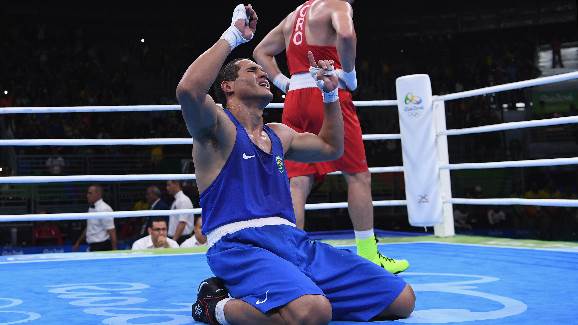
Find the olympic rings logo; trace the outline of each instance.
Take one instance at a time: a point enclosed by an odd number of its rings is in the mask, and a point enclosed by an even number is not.
[[[51,286],[49,292],[57,294],[59,298],[72,299],[69,304],[86,308],[82,312],[92,315],[107,317],[102,323],[127,324],[148,324],[159,323],[154,321],[150,317],[164,318],[163,324],[168,325],[188,324],[190,320],[190,303],[171,303],[176,307],[168,308],[137,306],[133,305],[148,301],[147,299],[134,296],[151,286],[141,283],[111,282],[103,283],[67,284]],[[476,311],[463,308],[437,308],[416,310],[409,318],[397,321],[405,323],[447,323],[499,319],[520,314],[527,310],[527,305],[520,301],[512,298],[498,295],[477,290],[476,285],[498,281],[499,278],[481,275],[445,273],[419,273],[410,272],[402,274],[404,278],[423,277],[429,279],[437,277],[446,277],[461,278],[455,281],[424,283],[412,283],[415,292],[437,292],[474,297],[488,300],[503,306],[499,309],[487,311]],[[148,319],[154,323],[141,322]]]
[[[16,324],[29,322],[37,319],[42,318],[40,314],[33,312],[20,311],[6,310],[2,310],[17,306],[22,304],[22,300],[18,299],[6,298],[0,298],[0,301],[5,301],[9,302],[5,305],[0,305],[0,313],[9,314],[18,314],[26,316],[26,318],[11,321],[1,322],[0,325]]]
[[[414,311],[409,318],[398,320],[399,322],[408,323],[447,323],[499,319],[520,314],[527,310],[527,305],[520,301],[512,298],[484,292],[476,290],[475,284],[480,284],[494,282],[499,280],[499,278],[489,276],[447,273],[419,273],[409,272],[403,274],[404,278],[418,276],[426,276],[429,278],[437,276],[467,278],[468,280],[428,283],[421,283],[411,284],[415,292],[438,292],[475,297],[485,299],[500,304],[503,308],[489,311],[474,311],[462,308],[424,309]]]

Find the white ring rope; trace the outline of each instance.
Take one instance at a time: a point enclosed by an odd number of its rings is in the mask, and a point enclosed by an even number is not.
[[[112,217],[117,218],[154,216],[162,216],[184,214],[201,214],[201,208],[194,209],[164,210],[117,211],[113,212],[83,213],[34,214],[16,215],[0,215],[0,222],[50,221],[63,220],[82,220],[108,218]],[[453,198],[449,202],[453,204],[476,205],[533,205],[544,206],[567,207],[578,207],[578,200],[560,199],[532,199],[510,198],[471,199],[459,198]],[[308,204],[304,205],[306,210],[318,210],[340,208],[347,208],[348,202],[339,202],[337,203],[328,203]],[[373,201],[373,206],[377,207],[392,206],[406,206],[406,200],[384,200],[382,201]]]
[[[433,97],[435,101],[447,101],[466,98],[476,96],[518,89],[549,84],[578,79],[578,72],[571,72],[562,74],[528,80],[505,84],[466,91]]]
[[[438,135],[446,135],[450,136],[483,133],[501,131],[535,127],[552,126],[556,125],[573,124],[578,123],[578,116],[571,116],[569,117],[563,117],[529,121],[511,122],[475,127],[458,129],[451,129],[438,133]]]
[[[361,136],[363,140],[371,141],[376,140],[400,140],[401,138],[401,134],[365,134]]]
[[[79,182],[110,182],[133,181],[152,181],[175,180],[187,180],[196,179],[196,174],[136,174],[134,175],[82,175],[60,176],[20,176],[0,177],[0,184],[15,184],[38,183],[56,183]]]
[[[134,174],[132,175],[81,175],[59,176],[20,176],[0,177],[0,184],[17,184],[40,183],[56,183],[79,182],[111,182],[134,181],[151,181],[174,180],[189,180],[196,179],[196,174]],[[373,167],[368,169],[370,173],[403,172],[403,166],[393,166],[391,167]],[[334,172],[329,175],[338,175],[342,172]]]
[[[449,201],[453,204],[474,205],[524,205],[541,206],[564,207],[578,207],[578,200],[574,199],[534,199],[512,198],[499,198],[477,199],[458,198],[454,198]]]
[[[389,173],[404,172],[404,167],[402,166],[394,166],[390,167],[370,167],[369,170],[370,173]],[[333,172],[327,174],[329,175],[340,175],[344,174],[340,171],[337,171]]]
[[[0,215],[0,222],[50,221],[63,220],[82,220],[108,218],[112,217],[117,218],[154,216],[162,216],[184,214],[201,214],[201,208],[194,209],[168,210],[150,210],[128,211],[103,212],[93,213],[69,213],[47,214],[4,215]],[[543,206],[566,207],[578,207],[578,200],[560,199],[532,199],[510,198],[469,199],[461,198],[453,198],[449,202],[453,204],[476,205],[532,205]],[[308,204],[304,205],[306,210],[317,210],[341,208],[347,208],[348,202],[339,202],[337,203],[328,203]],[[406,200],[384,200],[382,201],[373,201],[373,206],[377,207],[392,206],[406,206]]]
[[[328,203],[306,204],[305,207],[306,210],[318,210],[338,208],[348,208],[348,202],[340,202],[338,203]],[[374,207],[397,206],[406,206],[406,200],[383,200],[381,201],[371,201]]]
[[[0,146],[98,146],[121,145],[143,146],[152,145],[193,145],[193,138],[144,138],[142,139],[32,139],[10,140],[0,140]]]
[[[145,138],[143,139],[36,139],[0,140],[0,146],[92,146],[125,145],[141,146],[160,145],[193,145],[193,138]],[[401,139],[401,134],[367,134],[362,136],[362,139],[367,141],[382,140],[397,140]]]
[[[172,180],[185,180],[196,179],[195,174],[138,174],[136,175],[82,175],[60,176],[22,176],[0,177],[0,184],[52,183],[73,182],[110,182],[133,181],[149,181]],[[514,161],[475,163],[450,164],[440,165],[441,169],[457,170],[470,169],[484,169],[501,168],[524,167],[556,166],[563,165],[573,165],[578,164],[578,157],[572,158],[562,158]],[[393,166],[391,167],[375,167],[369,168],[370,173],[404,172],[403,166]],[[342,172],[333,172],[328,175],[338,175]]]
[[[180,111],[181,109],[180,105],[122,105],[120,106],[83,106],[61,107],[0,107],[0,115],[5,114],[26,114],[49,113],[86,113],[105,112],[109,113],[116,112],[140,112],[163,111]],[[368,101],[352,101],[356,107],[397,107],[397,100],[370,100]],[[283,108],[283,103],[271,103],[265,108]]]
[[[0,222],[44,221],[65,220],[77,220],[98,219],[114,217],[119,218],[153,216],[161,216],[187,214],[201,214],[203,209],[198,208],[194,209],[164,210],[149,210],[127,211],[79,213],[36,214],[14,215],[0,215]],[[338,202],[336,203],[328,203],[308,204],[304,205],[306,210],[318,210],[340,208],[347,208],[348,202]],[[402,206],[406,205],[406,200],[386,200],[382,201],[373,201],[373,206]]]
[[[4,107],[0,108],[0,115],[5,114],[27,114],[50,113],[85,113],[108,112],[140,112],[163,111],[180,111],[180,105],[127,105],[125,106],[83,106],[61,107]]]
[[[578,164],[578,157],[574,157],[572,158],[565,158],[543,159],[531,160],[509,161],[478,163],[445,164],[440,166],[441,169],[457,170],[472,169],[486,169],[505,168],[528,167],[558,166],[565,165],[574,165]]]
[[[93,146],[116,145],[191,145],[194,141],[190,138],[146,138],[144,139],[20,139],[0,140],[0,146]],[[501,131],[525,128],[571,124],[578,124],[578,116],[572,116],[570,117],[564,117],[548,119],[517,122],[512,122],[461,129],[450,129],[437,134],[450,136],[483,133]],[[380,140],[397,140],[401,139],[401,134],[363,134],[362,139],[367,141]]]
[[[163,216],[183,214],[201,214],[201,208],[197,208],[195,209],[163,210],[149,210],[127,211],[103,212],[66,213],[46,214],[7,215],[0,215],[0,222],[40,221],[65,220],[79,220],[98,219],[114,217],[115,218],[140,217],[149,216]]]
[[[368,101],[353,101],[354,105],[357,107],[393,107],[397,108],[398,102],[397,104],[397,100],[370,100]]]

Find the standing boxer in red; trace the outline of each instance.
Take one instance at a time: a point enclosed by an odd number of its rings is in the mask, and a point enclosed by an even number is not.
[[[405,260],[395,260],[381,255],[378,251],[374,233],[374,220],[371,190],[371,176],[368,169],[360,125],[350,92],[358,88],[355,69],[356,45],[357,41],[352,16],[352,9],[349,1],[339,0],[309,0],[292,12],[260,42],[253,53],[256,62],[262,66],[275,85],[287,94],[284,105],[282,122],[299,132],[319,133],[323,120],[323,104],[320,98],[319,89],[308,71],[307,51],[311,51],[315,57],[321,57],[334,61],[340,81],[339,94],[345,128],[344,155],[338,160],[319,163],[303,163],[286,161],[286,166],[291,182],[291,193],[298,227],[304,228],[304,207],[315,178],[337,170],[342,171],[348,186],[348,209],[355,233],[358,254],[379,265],[392,273],[398,273],[408,269],[409,263]],[[281,72],[274,57],[285,50],[291,77],[290,79]]]

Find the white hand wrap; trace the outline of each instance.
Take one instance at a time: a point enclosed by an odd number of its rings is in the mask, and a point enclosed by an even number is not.
[[[334,91],[328,92],[326,92],[322,91],[323,98],[323,102],[326,103],[330,103],[335,102],[339,100],[338,87],[333,90]]]
[[[327,92],[324,89],[324,80],[318,80],[317,77],[318,71],[323,70],[323,75],[328,76],[335,75],[335,71],[331,65],[329,70],[324,70],[320,68],[310,66],[309,71],[311,75],[316,81],[318,88],[322,89],[323,101],[325,103],[329,103],[334,102],[339,100],[338,91],[338,86],[333,91]]]
[[[341,69],[337,69],[336,72],[338,78],[344,82],[346,86],[350,91],[354,91],[357,87],[357,83],[356,72],[355,67],[353,70],[349,72],[345,72],[345,71]]]
[[[231,24],[227,30],[221,35],[221,39],[223,39],[227,41],[231,47],[231,51],[239,45],[245,43],[249,41],[253,38],[252,34],[250,39],[244,39],[243,35],[239,29],[234,25],[238,20],[243,19],[246,25],[249,25],[249,20],[246,14],[246,10],[244,4],[240,4],[235,7],[231,21]]]
[[[272,81],[274,85],[284,93],[286,93],[288,89],[290,81],[290,79],[282,73],[279,73]]]

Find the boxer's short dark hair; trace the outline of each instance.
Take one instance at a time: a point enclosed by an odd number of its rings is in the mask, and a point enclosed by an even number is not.
[[[238,58],[229,62],[222,67],[213,85],[213,90],[215,94],[217,102],[225,106],[226,104],[226,96],[224,92],[221,87],[221,83],[224,81],[233,81],[237,79],[240,68],[237,63],[246,58]]]

